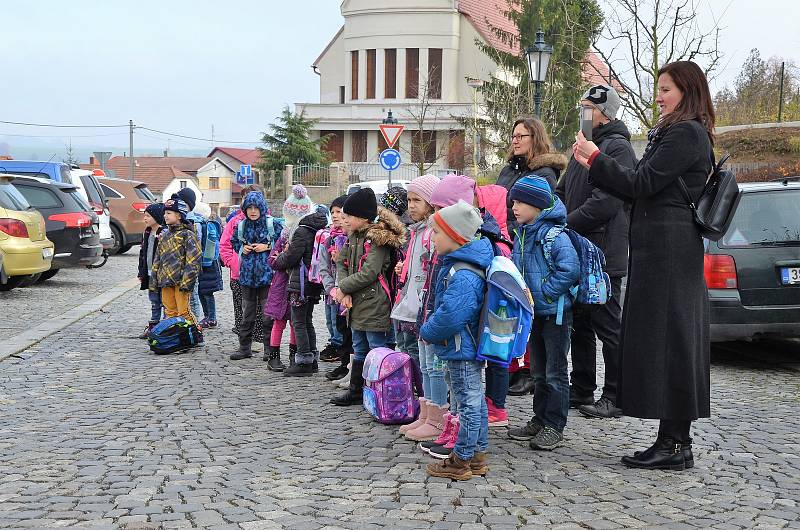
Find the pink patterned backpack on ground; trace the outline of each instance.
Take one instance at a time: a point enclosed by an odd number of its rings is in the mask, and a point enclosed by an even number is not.
[[[395,351],[389,348],[382,347],[371,350],[366,357],[363,369],[364,384],[363,395],[364,408],[379,422],[385,424],[406,424],[415,420],[419,412],[419,404],[414,391],[422,388],[412,360],[408,354]]]

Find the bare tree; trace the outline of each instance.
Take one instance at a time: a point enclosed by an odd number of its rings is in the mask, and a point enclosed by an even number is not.
[[[72,144],[70,137],[69,143],[65,145],[65,150],[66,157],[61,160],[70,166],[79,164],[79,160],[76,158],[74,150]]]
[[[701,28],[698,18],[697,0],[615,0],[607,3],[605,14],[605,26],[602,36],[609,48],[600,47],[598,41],[592,46],[609,68],[611,76],[620,84],[623,91],[620,95],[625,105],[646,128],[652,128],[659,119],[659,111],[655,101],[658,71],[665,64],[681,60],[691,60],[699,63],[710,79],[723,58],[719,46],[720,24],[716,17],[707,29]]]
[[[412,161],[417,167],[420,175],[427,173],[440,160],[446,156],[450,142],[437,142],[437,125],[445,116],[446,108],[440,104],[439,99],[434,97],[440,88],[434,87],[431,78],[435,78],[435,72],[431,71],[423,81],[422,89],[417,103],[409,106],[405,109],[405,113],[411,126],[412,142],[410,150],[402,149],[410,156]]]

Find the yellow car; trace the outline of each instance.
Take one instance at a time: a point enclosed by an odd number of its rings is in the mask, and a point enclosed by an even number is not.
[[[40,213],[32,208],[21,194],[10,182],[15,176],[0,174],[0,291],[9,290],[17,286],[28,276],[46,271],[50,268],[54,252],[54,244],[46,238],[45,220]]]

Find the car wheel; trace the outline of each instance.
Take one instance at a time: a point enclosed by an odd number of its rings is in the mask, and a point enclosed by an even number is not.
[[[109,250],[109,255],[114,255],[120,252],[123,240],[121,231],[113,224],[111,226],[114,242],[113,246]]]
[[[117,254],[123,254],[129,251],[133,246],[132,244],[128,244],[123,246],[118,250]]]
[[[37,281],[41,283],[52,278],[53,277],[58,273],[60,269],[50,269],[50,270],[43,272]]]
[[[9,291],[19,286],[26,277],[24,276],[16,276],[12,277],[7,277],[7,283],[4,284],[0,283],[0,291]]]

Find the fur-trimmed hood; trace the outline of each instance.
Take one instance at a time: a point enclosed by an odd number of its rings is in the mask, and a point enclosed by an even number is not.
[[[378,221],[370,226],[366,232],[366,236],[374,244],[380,246],[386,246],[400,249],[405,242],[407,237],[407,229],[404,223],[393,213],[387,209],[379,206],[378,209]]]
[[[539,155],[533,158],[528,164],[530,170],[534,171],[537,169],[544,167],[549,167],[562,172],[566,167],[568,163],[568,159],[563,155],[559,153],[549,153],[547,154]]]

